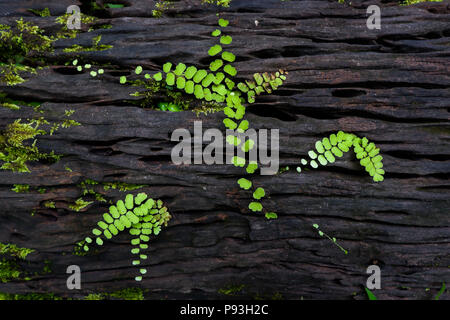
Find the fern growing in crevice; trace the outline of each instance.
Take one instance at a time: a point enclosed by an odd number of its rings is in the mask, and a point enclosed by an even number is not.
[[[229,51],[224,50],[224,46],[232,44],[232,37],[224,34],[222,30],[217,29],[212,32],[212,36],[218,38],[220,44],[213,45],[208,51],[209,56],[217,58],[209,64],[209,70],[201,69],[181,63],[175,65],[170,62],[164,63],[162,71],[153,75],[145,74],[146,79],[152,79],[167,86],[176,88],[189,95],[194,95],[196,99],[225,104],[223,111],[227,117],[223,121],[226,128],[233,131],[226,138],[226,142],[247,153],[255,147],[255,142],[251,139],[240,139],[239,136],[245,133],[249,128],[249,122],[243,119],[246,111],[244,103],[255,103],[255,97],[263,93],[271,93],[279,88],[286,79],[287,72],[280,70],[274,73],[254,73],[253,80],[237,83],[232,79],[239,73],[232,63],[236,61],[236,56]],[[243,157],[234,156],[231,161],[235,166],[243,167],[247,164],[246,173],[254,173],[259,166],[255,161],[247,163]],[[256,212],[261,212],[263,208],[259,200],[265,196],[264,189],[259,188],[255,200],[249,204],[249,209]],[[221,18],[217,21],[220,28],[224,28],[229,25],[229,21]],[[276,213],[265,212],[268,219],[277,217]],[[121,85],[127,83],[127,78],[123,75],[120,80]],[[135,71],[136,75],[142,73],[142,67],[138,66]]]
[[[109,239],[128,228],[130,234],[135,237],[131,241],[132,248],[131,253],[137,257],[131,262],[135,266],[141,265],[141,260],[145,260],[149,257],[143,253],[148,247],[148,243],[150,239],[150,235],[158,235],[162,227],[167,225],[171,217],[170,213],[161,200],[154,200],[150,198],[144,193],[140,193],[135,196],[131,194],[126,195],[125,201],[121,200],[117,201],[116,205],[110,206],[109,212],[103,214],[103,220],[98,222],[98,228],[93,228],[92,233],[95,237],[95,242],[98,246],[104,245],[104,239]],[[78,244],[84,251],[88,252],[90,246],[94,241],[91,237],[86,237],[84,241]],[[147,273],[146,268],[139,268],[140,275],[135,277],[135,281],[141,281],[143,275]]]

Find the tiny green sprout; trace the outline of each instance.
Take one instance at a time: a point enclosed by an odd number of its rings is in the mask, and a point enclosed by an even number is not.
[[[171,103],[170,103],[167,108],[168,111],[173,112],[178,112],[183,111],[181,107],[175,104]]]
[[[169,106],[168,102],[159,102],[158,105],[158,109],[160,109],[162,111],[168,111],[168,106]]]
[[[145,79],[149,80],[147,79],[151,79],[151,75],[149,74],[145,74],[144,78],[145,76]]]
[[[302,170],[301,167],[297,167],[296,170],[298,173],[301,173]]]
[[[216,37],[221,35],[221,31],[218,29],[217,29],[212,32],[212,36]]]
[[[258,187],[253,194],[253,198],[257,200],[259,200],[265,196],[265,190],[263,188],[259,187]]]
[[[77,71],[81,72],[83,70],[82,66],[78,66],[77,69]]]
[[[370,301],[371,300],[377,300],[377,297],[367,288],[365,288],[365,290]]]
[[[44,203],[44,207],[51,209],[55,209],[56,207],[55,202],[53,201],[45,201]]]
[[[97,76],[97,72],[95,71],[91,71],[90,74],[92,77],[96,77]]]
[[[249,205],[249,209],[253,211],[254,212],[258,212],[262,211],[262,207],[261,203],[257,202],[251,202]]]
[[[123,4],[109,3],[108,2],[105,6],[111,9],[123,8],[125,5]]]
[[[98,72],[98,74],[104,74],[104,69],[99,69]]]
[[[246,189],[244,190],[249,190],[251,188],[252,184],[252,182],[244,178],[240,178],[237,182],[241,188]]]
[[[85,64],[84,68],[86,69],[90,69],[91,68],[91,64]]]
[[[267,212],[265,215],[266,219],[277,219],[278,217],[278,215],[274,212]]]
[[[341,246],[337,243],[336,238],[333,237],[333,238],[328,235],[319,229],[319,225],[318,224],[314,224],[311,226],[316,229],[318,233],[321,237],[325,236],[328,239],[334,244],[342,251],[346,254],[348,254],[348,251]]]
[[[124,84],[128,81],[127,80],[126,76],[121,76],[120,79],[120,84]]]
[[[434,300],[439,300],[441,296],[445,291],[446,290],[446,286],[444,282],[443,282],[440,290],[436,296],[435,296]]]
[[[74,61],[73,59],[72,65],[75,66],[78,64],[78,60],[76,58]]]
[[[141,74],[143,70],[142,66],[137,66],[135,70],[135,72],[137,75]]]

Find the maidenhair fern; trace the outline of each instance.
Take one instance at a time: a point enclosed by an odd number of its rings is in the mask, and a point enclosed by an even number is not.
[[[109,212],[103,214],[103,219],[97,223],[98,227],[93,229],[92,233],[96,238],[86,237],[84,241],[78,244],[84,251],[88,251],[91,244],[95,243],[100,246],[104,244],[104,239],[110,239],[126,229],[134,237],[131,241],[132,248],[131,253],[136,256],[131,263],[135,266],[140,266],[141,260],[145,260],[149,257],[143,252],[148,248],[148,243],[150,239],[150,235],[158,235],[162,227],[166,226],[171,216],[161,200],[154,200],[150,198],[144,193],[140,193],[135,196],[128,194],[125,199],[125,201],[121,200],[117,201],[116,205],[110,206]],[[135,281],[141,281],[143,276],[148,271],[144,268],[139,269],[140,275],[135,277]]]
[[[321,230],[319,229],[319,225],[315,224],[313,224],[313,226],[317,231],[320,237],[325,237],[338,247],[338,248],[346,254],[348,254],[348,251],[342,247],[342,246],[338,244],[336,238],[332,237],[325,233]]]
[[[336,134],[333,134],[320,140],[315,143],[315,149],[308,152],[309,160],[301,159],[301,165],[297,167],[297,172],[302,173],[302,168],[308,165],[314,169],[321,165],[325,166],[329,163],[334,163],[336,159],[342,157],[344,152],[348,152],[352,147],[361,164],[373,179],[376,182],[380,182],[384,180],[383,176],[385,172],[383,169],[383,165],[382,161],[383,157],[379,154],[380,150],[374,143],[369,141],[366,137],[360,138],[350,133],[340,131]]]
[[[164,63],[162,71],[153,75],[145,74],[145,79],[153,78],[156,82],[160,82],[183,91],[187,94],[194,95],[197,99],[209,102],[225,103],[224,113],[227,117],[223,121],[226,128],[234,131],[234,133],[226,137],[226,141],[246,153],[254,148],[255,142],[251,139],[243,140],[238,138],[239,134],[245,133],[249,127],[249,122],[243,119],[246,111],[244,103],[255,103],[255,97],[263,93],[271,93],[284,83],[286,79],[287,72],[280,70],[274,73],[255,73],[252,80],[238,83],[232,80],[239,71],[231,64],[236,60],[236,56],[223,47],[232,44],[232,37],[224,34],[223,30],[215,29],[212,33],[212,37],[217,37],[220,44],[213,45],[208,51],[209,56],[216,58],[209,64],[209,70],[203,69],[198,69],[194,66],[188,66],[183,63],[174,64],[170,62]],[[251,174],[257,170],[258,164],[253,161],[247,163],[244,157],[234,156],[231,161],[235,166],[243,167],[247,164],[246,171]],[[249,204],[249,209],[255,212],[263,212],[263,205],[258,201],[254,201]],[[254,191],[254,200],[261,200],[265,195],[264,189],[259,188]],[[229,25],[229,21],[221,18],[218,22],[220,28],[224,28]],[[276,213],[266,211],[266,218],[272,219],[277,217]],[[143,72],[142,67],[138,66],[134,72],[138,75]],[[127,84],[127,78],[123,75],[120,79],[121,84]],[[169,106],[158,106],[163,110],[169,110]]]

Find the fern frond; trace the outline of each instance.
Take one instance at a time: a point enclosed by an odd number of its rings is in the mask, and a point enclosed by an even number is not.
[[[131,193],[126,196],[125,201],[121,200],[117,201],[116,205],[110,206],[109,212],[103,214],[103,219],[96,223],[98,227],[93,229],[92,233],[95,237],[95,243],[100,246],[103,245],[105,239],[111,239],[126,229],[129,229],[129,233],[136,237],[131,240],[132,249],[131,254],[139,256],[133,260],[133,265],[140,265],[141,261],[147,259],[147,256],[140,251],[148,248],[147,242],[150,240],[149,235],[153,234],[158,236],[162,227],[167,225],[171,216],[161,200],[156,201],[150,198],[144,193],[140,193],[134,197]],[[92,238],[86,237],[84,241],[79,244],[85,251],[89,251],[89,246],[94,242]],[[140,275],[135,278],[136,281],[142,281],[142,275],[146,273],[146,269],[140,268]]]

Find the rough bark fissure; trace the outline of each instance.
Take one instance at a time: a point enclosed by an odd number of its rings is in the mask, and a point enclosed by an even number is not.
[[[86,237],[108,206],[97,201],[81,212],[71,212],[67,207],[82,195],[78,184],[87,179],[103,182],[117,181],[149,185],[140,190],[165,202],[173,216],[168,228],[151,241],[146,266],[149,272],[139,286],[148,290],[146,298],[226,298],[218,289],[233,285],[245,285],[238,297],[271,297],[278,293],[289,299],[365,299],[366,268],[371,264],[379,264],[382,271],[382,289],[375,292],[379,299],[430,299],[439,289],[442,282],[450,282],[450,141],[449,137],[450,85],[450,5],[448,1],[410,6],[382,3],[382,30],[368,30],[366,26],[366,8],[377,1],[352,1],[352,6],[326,1],[233,0],[230,9],[199,5],[199,1],[177,1],[166,17],[156,19],[151,16],[155,1],[127,0],[130,6],[112,11],[98,23],[110,23],[114,27],[79,34],[76,38],[54,42],[55,52],[47,57],[56,61],[71,61],[75,55],[94,64],[111,63],[101,80],[84,73],[72,75],[62,65],[45,68],[22,84],[11,87],[1,84],[0,91],[19,100],[44,102],[45,119],[57,121],[66,108],[76,110],[73,116],[82,126],[60,130],[52,136],[38,137],[39,150],[66,155],[56,164],[35,163],[30,165],[31,175],[0,171],[0,242],[36,249],[21,265],[25,271],[41,273],[30,280],[0,283],[0,293],[52,292],[64,296],[78,297],[91,292],[105,292],[135,286],[128,233],[121,234],[86,256],[72,255],[74,244]],[[173,165],[170,159],[172,131],[178,128],[193,130],[194,120],[203,120],[203,128],[223,128],[221,113],[197,116],[191,111],[172,113],[142,108],[123,103],[136,88],[119,85],[117,74],[131,75],[137,65],[157,72],[165,61],[190,63],[203,68],[208,66],[207,50],[216,41],[209,36],[216,26],[218,9],[231,21],[227,31],[233,36],[231,50],[237,57],[238,78],[250,78],[254,72],[288,70],[288,79],[280,90],[269,96],[260,96],[248,110],[246,117],[253,128],[280,128],[280,165],[294,167],[319,138],[341,130],[363,136],[376,143],[383,153],[386,174],[384,183],[373,183],[351,153],[326,167],[297,174],[294,170],[275,176],[253,176],[254,183],[264,187],[268,196],[263,205],[278,213],[279,219],[270,221],[246,209],[252,193],[240,190],[236,182],[244,171],[231,165]],[[28,8],[42,9],[48,6],[53,16],[62,15],[71,1],[19,1],[0,3],[0,24],[11,24],[21,16],[51,33],[61,26],[54,23],[54,17],[42,18],[26,12]],[[112,49],[98,52],[66,53],[61,50],[73,44],[90,45],[92,37],[102,34],[102,44],[114,45]],[[66,288],[66,267],[74,263],[82,268],[82,291],[74,293]],[[31,117],[32,111],[23,106],[20,111],[0,109],[0,130],[16,119]],[[312,223],[317,224],[350,252],[346,255],[330,242],[318,235]],[[46,187],[47,192],[16,193],[10,190],[14,184],[30,184],[33,190]],[[109,200],[123,199],[126,193],[116,190],[102,191]],[[52,272],[46,275],[41,272],[44,260],[51,261]],[[43,204],[45,200],[55,201],[57,209],[46,209]]]

